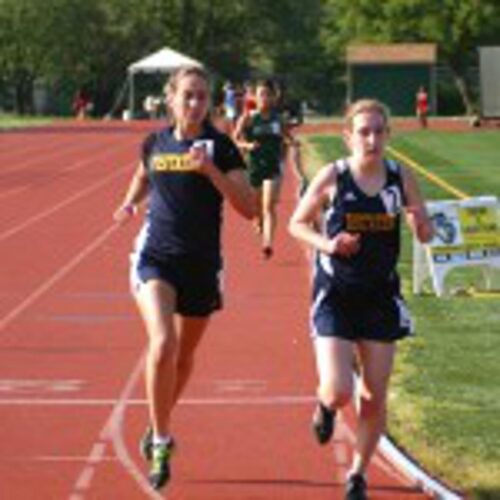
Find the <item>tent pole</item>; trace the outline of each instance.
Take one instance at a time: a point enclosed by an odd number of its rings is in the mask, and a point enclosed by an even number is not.
[[[129,106],[128,104],[130,120],[134,118],[134,107],[135,99],[134,78],[134,73],[130,71],[129,78]]]

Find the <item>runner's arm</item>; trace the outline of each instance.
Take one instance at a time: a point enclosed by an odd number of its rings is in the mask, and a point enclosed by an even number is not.
[[[149,181],[146,170],[142,162],[140,162],[134,173],[124,198],[122,202],[113,215],[114,221],[121,223],[125,222],[133,216],[137,211],[138,206],[147,196],[149,192]]]
[[[251,151],[256,148],[256,143],[246,140],[245,135],[245,129],[248,125],[249,113],[245,111],[240,117],[237,122],[233,135],[233,139],[234,141],[241,151],[246,152]]]
[[[426,209],[424,200],[420,192],[418,184],[414,175],[409,169],[402,167],[403,181],[407,204],[405,208],[406,212],[406,217],[407,223],[413,233],[421,243],[427,243],[432,239],[434,232],[433,226]]]
[[[360,245],[360,234],[353,234],[343,231],[331,238],[323,234],[318,230],[317,219],[323,207],[329,198],[333,198],[336,187],[336,176],[334,164],[322,168],[315,177],[300,200],[289,222],[289,231],[294,237],[307,243],[317,250],[330,255],[337,254],[345,257],[349,257],[359,251]]]
[[[257,207],[254,193],[252,190],[245,174],[245,170],[241,168],[231,170],[225,173],[216,168],[205,149],[201,148],[192,148],[190,153],[192,162],[198,169],[199,173],[207,176],[223,197],[227,199],[231,205],[239,214],[248,219],[252,219],[257,214]]]

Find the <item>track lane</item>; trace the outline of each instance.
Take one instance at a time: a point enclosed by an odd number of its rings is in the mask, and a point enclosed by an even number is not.
[[[308,272],[301,248],[288,238],[283,227],[294,202],[290,184],[283,194],[276,257],[270,262],[263,262],[249,224],[228,213],[224,244],[227,250],[226,311],[216,315],[200,351],[196,374],[174,417],[174,430],[179,436],[179,452],[174,462],[174,478],[168,498],[201,499],[341,498],[343,476],[351,453],[350,431],[341,425],[333,448],[317,448],[308,430],[315,380],[312,355],[307,334]],[[29,499],[27,484],[36,483],[40,493],[48,498],[144,498],[144,466],[137,452],[137,442],[146,421],[142,381],[134,377],[144,344],[142,327],[127,292],[127,256],[136,225],[113,233],[40,294],[6,325],[0,340],[0,401],[16,399],[20,404],[0,404],[3,425],[0,437],[7,447],[0,451],[0,476],[7,479],[9,498]],[[2,262],[24,261],[35,250],[41,258],[32,274],[26,277],[21,266],[8,286],[1,285],[2,299],[13,292],[18,302],[65,265],[110,224],[108,218],[126,179],[118,179],[94,194],[82,198],[69,209],[50,216],[50,232],[62,248],[49,259],[51,245],[43,243],[47,220],[34,222],[25,232],[33,239],[31,248],[24,230],[11,239],[16,243],[10,250],[0,249]],[[377,464],[371,472],[372,498],[423,498],[391,469]],[[68,233],[63,228],[77,220],[79,224]],[[84,404],[105,399],[109,404]],[[56,199],[60,196],[56,188],[49,188]],[[43,399],[47,404],[29,404]]]

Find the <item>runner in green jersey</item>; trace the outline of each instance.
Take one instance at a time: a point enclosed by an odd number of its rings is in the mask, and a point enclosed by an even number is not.
[[[272,81],[266,80],[258,83],[256,89],[257,107],[255,111],[250,111],[243,114],[238,123],[235,132],[235,139],[240,148],[248,154],[249,174],[250,183],[257,192],[261,209],[255,223],[257,229],[262,238],[262,251],[264,258],[270,258],[273,253],[273,247],[274,235],[277,222],[276,213],[276,206],[279,200],[279,194],[282,172],[282,167],[287,143],[295,143],[275,106],[276,96],[276,91]]]

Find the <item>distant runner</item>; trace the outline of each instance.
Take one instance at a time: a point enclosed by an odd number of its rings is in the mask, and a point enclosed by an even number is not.
[[[244,113],[237,124],[234,136],[239,148],[248,153],[249,163],[249,177],[251,185],[257,192],[260,211],[255,221],[255,226],[261,237],[261,247],[264,258],[269,259],[273,254],[274,235],[277,223],[276,206],[279,200],[280,188],[287,143],[291,145],[297,145],[275,105],[276,93],[275,87],[271,81],[266,80],[257,83],[256,90],[256,107],[255,111]]]

